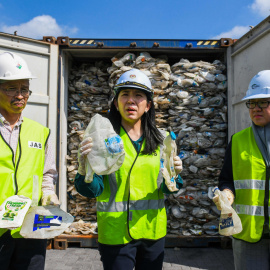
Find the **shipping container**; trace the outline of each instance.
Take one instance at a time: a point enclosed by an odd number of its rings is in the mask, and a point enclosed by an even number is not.
[[[180,40],[106,39],[57,37],[57,38],[47,36],[41,41],[4,33],[0,33],[0,52],[7,51],[15,52],[24,58],[27,62],[31,71],[38,78],[30,81],[30,90],[34,91],[29,100],[24,115],[50,128],[52,132],[52,137],[55,143],[55,149],[59,180],[56,187],[61,203],[61,209],[67,210],[67,166],[66,157],[67,153],[68,113],[68,85],[70,70],[73,64],[86,63],[103,60],[109,62],[118,52],[129,52],[137,54],[141,52],[149,52],[153,58],[162,55],[167,55],[170,66],[183,58],[193,61],[203,61],[212,62],[218,59],[227,65],[228,86],[227,94],[228,102],[228,141],[231,135],[250,125],[249,115],[245,105],[241,100],[244,96],[251,78],[259,71],[265,69],[270,69],[270,57],[269,53],[270,45],[270,16],[263,21],[238,40],[226,38],[218,40]]]

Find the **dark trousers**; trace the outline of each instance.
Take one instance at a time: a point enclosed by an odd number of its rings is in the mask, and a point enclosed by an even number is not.
[[[101,256],[101,260],[103,264],[104,270],[133,270],[135,266],[135,270],[161,270],[163,262],[164,256],[164,252],[165,238],[162,238],[158,240],[135,240],[125,245],[111,245],[99,244],[99,251]]]
[[[0,237],[0,269],[3,270],[43,270],[45,265],[45,260],[47,243],[47,239],[34,239],[16,238],[12,238],[9,231]]]

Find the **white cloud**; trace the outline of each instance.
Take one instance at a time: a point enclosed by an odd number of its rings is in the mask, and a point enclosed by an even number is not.
[[[268,0],[255,0],[253,4],[250,7],[253,11],[258,12],[262,17],[266,17],[270,15],[270,1]]]
[[[56,19],[48,15],[41,15],[43,16],[39,16],[35,17],[31,20],[25,23],[18,25],[11,26],[3,25],[0,28],[2,32],[10,33],[13,34],[15,30],[16,32],[17,30],[17,35],[33,38],[37,38],[39,39],[43,37],[44,36],[63,36],[75,34],[78,30],[76,27],[71,28],[67,26],[62,26],[57,23]]]
[[[250,27],[246,26],[235,26],[234,28],[227,32],[223,32],[216,36],[212,37],[212,39],[228,38],[237,39],[244,35],[246,33],[250,30]]]

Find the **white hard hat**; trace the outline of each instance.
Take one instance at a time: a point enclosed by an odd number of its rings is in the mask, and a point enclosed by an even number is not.
[[[151,94],[154,92],[151,86],[151,83],[149,79],[146,74],[145,74],[141,71],[137,69],[132,69],[122,74],[119,79],[114,89],[115,94],[117,94],[121,89],[122,88],[136,88]]]
[[[250,82],[248,90],[247,89],[246,95],[242,100],[252,99],[269,98],[270,98],[270,70],[265,70],[261,71],[252,78]]]
[[[0,80],[8,80],[8,81],[12,80],[29,79],[33,79],[37,77],[32,76],[32,75],[28,68],[27,64],[24,59],[23,59],[19,56],[13,53],[9,52],[5,52],[1,54],[0,55]]]

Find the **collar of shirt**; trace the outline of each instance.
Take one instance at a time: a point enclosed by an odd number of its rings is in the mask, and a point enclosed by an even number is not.
[[[10,124],[0,112],[0,127],[1,125],[4,126],[10,126]],[[23,120],[23,114],[21,114],[19,119],[17,123],[16,122],[15,126],[20,126],[22,124]]]

